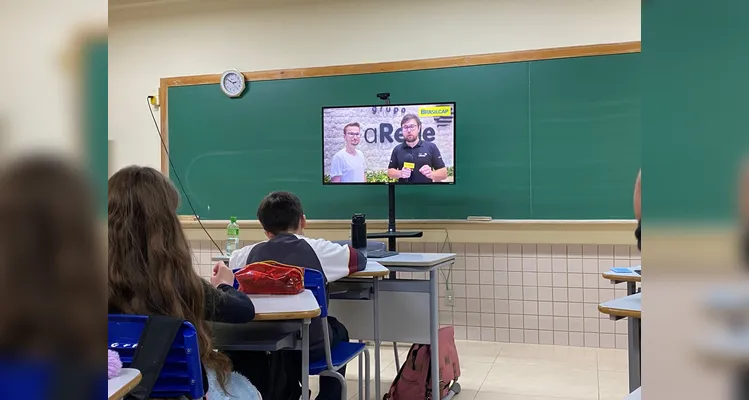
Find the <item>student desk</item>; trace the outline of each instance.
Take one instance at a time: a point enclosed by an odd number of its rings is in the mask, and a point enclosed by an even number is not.
[[[439,328],[438,273],[440,268],[451,267],[455,260],[455,253],[401,253],[391,257],[368,260],[380,264],[392,272],[429,272],[430,280],[395,279],[371,280],[372,290],[362,286],[362,279],[347,278],[335,283],[341,285],[349,291],[344,295],[331,295],[330,314],[335,316],[348,328],[350,337],[361,340],[372,340],[375,344],[375,394],[376,399],[382,398],[380,392],[379,348],[382,341],[393,342],[431,344],[432,360],[438,360],[438,332]],[[431,364],[432,376],[439,376],[438,363]],[[433,393],[439,393],[439,379],[433,379]],[[373,307],[361,300],[373,300]],[[331,288],[332,294],[337,292]]]
[[[130,368],[123,368],[119,376],[113,378],[108,380],[108,400],[120,400],[137,386],[143,378],[139,370]]]
[[[375,357],[375,370],[376,392],[379,399],[380,369],[379,317],[379,294],[378,281],[382,278],[388,276],[390,271],[375,260],[368,260],[365,269],[355,273],[345,278],[332,283],[329,289],[329,296],[334,299],[336,287],[348,292],[359,293],[366,291],[365,299],[372,299],[372,306],[370,323],[374,325]],[[255,305],[256,313],[255,321],[274,321],[305,318],[307,332],[303,333],[303,338],[307,338],[309,319],[319,316],[320,312],[316,302],[314,302],[315,315],[311,315],[309,309],[305,312],[300,312],[299,308],[302,304],[278,303],[268,301],[276,299],[280,296],[250,296]],[[282,342],[273,337],[269,339],[270,348],[287,348],[289,342],[293,342],[292,338],[285,338]],[[211,257],[213,262],[222,261],[228,264],[230,257],[224,255]],[[251,350],[244,345],[240,348],[230,345],[218,347],[224,350],[238,349]],[[302,347],[308,349],[308,341],[303,341]],[[235,337],[239,334],[235,332],[225,338]],[[303,379],[306,383],[308,372],[304,372]],[[304,357],[308,357],[308,351],[303,351]],[[298,311],[288,312],[290,308]],[[362,282],[369,284],[363,286]],[[267,349],[267,345],[261,345]],[[336,316],[333,312],[329,314]],[[360,364],[360,375],[362,373]]]
[[[306,290],[300,294],[288,296],[278,295],[248,295],[251,299],[255,307],[255,316],[254,321],[271,321],[296,320],[301,322],[301,335],[302,343],[301,347],[302,357],[302,400],[308,400],[309,394],[309,326],[312,318],[320,316],[321,311],[312,291]]]
[[[338,298],[357,300],[371,300],[372,304],[372,312],[370,322],[373,327],[373,335],[372,339],[375,344],[374,358],[375,362],[375,387],[376,399],[380,399],[381,367],[379,327],[380,316],[379,309],[379,282],[383,277],[387,277],[391,271],[373,259],[369,259],[364,270],[332,283],[330,286],[331,310],[336,303],[334,300]],[[352,327],[344,322],[347,327],[350,336],[361,340],[366,339],[351,334],[352,330],[356,331],[356,327]],[[329,313],[340,320],[342,316],[332,311]],[[359,376],[362,376],[362,365],[360,362],[359,367]]]
[[[628,345],[629,367],[629,388],[630,392],[635,391],[641,384],[641,333],[640,329],[641,325],[641,292],[599,304],[598,308],[600,312],[609,315],[614,321],[623,318],[629,318],[628,323]]]
[[[296,295],[248,295],[253,302],[255,309],[255,317],[253,321],[247,324],[229,324],[213,323],[216,340],[214,347],[219,350],[230,351],[274,351],[284,349],[296,349],[302,351],[302,399],[308,400],[309,392],[309,326],[312,318],[318,317],[321,313],[318,303],[311,291],[306,290]],[[301,332],[301,347],[296,338],[296,332]]]
[[[610,271],[604,272],[602,275],[603,278],[611,281],[612,284],[617,284],[625,282],[627,283],[627,295],[635,294],[636,290],[636,283],[641,283],[641,275],[634,271],[640,271],[641,267],[640,266],[628,268],[630,272],[620,273]]]

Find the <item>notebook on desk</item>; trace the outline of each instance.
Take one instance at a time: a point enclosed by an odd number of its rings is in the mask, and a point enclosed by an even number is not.
[[[367,256],[368,258],[377,259],[390,257],[400,254],[396,251],[380,250],[372,250],[374,251],[369,251],[367,252]]]

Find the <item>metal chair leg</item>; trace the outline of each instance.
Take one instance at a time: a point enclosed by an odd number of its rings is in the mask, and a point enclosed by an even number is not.
[[[365,400],[370,400],[370,384],[371,380],[370,363],[370,355],[368,349],[363,350],[365,362],[365,379],[364,383],[365,389],[364,388],[365,394]]]
[[[341,400],[348,400],[347,391],[347,386],[346,382],[345,377],[336,371],[326,370],[319,373],[320,377],[325,376],[336,378],[340,382],[342,390],[341,391]]]
[[[359,379],[358,390],[359,394],[358,398],[359,400],[363,400],[362,386],[362,382],[363,364],[363,356],[361,353],[358,358],[358,375]],[[369,362],[368,359],[367,362]]]
[[[363,362],[363,354],[358,355],[358,362],[359,370],[357,386],[358,392],[358,400],[364,400],[363,397],[364,395],[362,389],[362,384]]]

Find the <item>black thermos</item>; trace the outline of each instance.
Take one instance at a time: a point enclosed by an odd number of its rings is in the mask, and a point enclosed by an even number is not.
[[[352,247],[362,252],[366,257],[367,243],[367,234],[366,227],[365,214],[357,213],[352,216],[351,233],[351,239]]]

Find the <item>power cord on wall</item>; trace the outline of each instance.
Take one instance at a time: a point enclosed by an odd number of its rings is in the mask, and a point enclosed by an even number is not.
[[[183,194],[193,214],[201,227],[213,244],[223,256],[224,252],[208,232],[204,226],[192,204],[177,173],[171,158],[163,136],[157,122],[151,104],[152,106],[151,100],[154,96],[149,95],[146,98],[149,111],[155,127],[160,139],[162,147],[167,157],[172,173],[176,179]]]
[[[454,265],[455,264],[451,264],[448,270],[447,276],[444,275],[444,271],[440,268],[440,272],[445,280],[446,295],[445,295],[447,303],[450,307],[454,306],[454,295],[451,289],[451,275]],[[445,239],[440,250],[440,254],[445,252],[445,248],[447,245],[448,253],[453,253],[450,239],[448,230],[444,228],[445,235]]]

